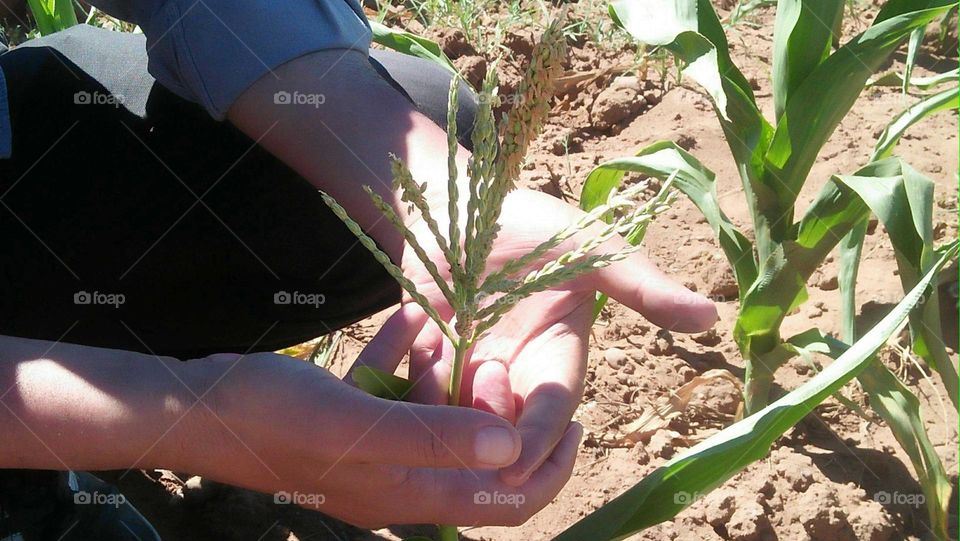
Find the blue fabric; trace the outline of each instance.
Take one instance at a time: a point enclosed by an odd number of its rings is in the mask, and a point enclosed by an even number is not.
[[[12,152],[12,129],[9,110],[7,87],[5,78],[2,69],[0,69],[0,159],[5,159],[10,157]]]
[[[199,103],[216,119],[224,119],[229,108],[248,87],[286,62],[313,52],[332,49],[353,50],[368,55],[372,32],[357,0],[180,0],[93,0],[93,4],[107,12],[139,24],[146,36],[150,72],[160,83],[183,98]]]

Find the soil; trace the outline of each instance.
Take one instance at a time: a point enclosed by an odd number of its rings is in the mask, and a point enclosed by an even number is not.
[[[596,324],[585,397],[576,417],[587,430],[573,478],[552,504],[519,528],[468,528],[463,538],[475,540],[546,540],[630,487],[669,458],[734,422],[739,410],[743,362],[730,336],[738,307],[734,278],[706,223],[685,199],[650,226],[645,243],[647,254],[667,272],[717,300],[721,317],[715,331],[691,336],[661,331],[621,306],[611,303]],[[708,495],[689,495],[695,502],[676,517],[632,538],[648,540],[848,540],[881,541],[929,538],[923,506],[887,501],[886,494],[920,494],[910,463],[883,422],[862,418],[830,398],[777,442],[767,458],[751,466]],[[745,231],[751,228],[737,173],[708,100],[700,89],[685,80],[678,85],[672,65],[637,67],[635,51],[582,41],[571,49],[566,90],[558,97],[553,118],[528,159],[521,183],[575,203],[586,174],[601,161],[631,154],[656,141],[673,139],[717,173],[719,200],[730,218]],[[432,534],[431,527],[364,532],[322,515],[274,504],[270,497],[165,472],[134,472],[124,476],[120,487],[155,523],[167,539],[227,539],[275,539],[396,539],[416,533]],[[892,116],[912,102],[895,88],[868,88],[824,148],[799,201],[802,209],[831,174],[853,172],[865,163],[876,138]],[[955,112],[940,113],[909,131],[896,152],[936,182],[935,222],[938,241],[957,237],[958,118]],[[950,521],[956,537],[958,420],[936,375],[927,379],[910,362],[889,351],[882,357],[921,398],[927,427],[948,472],[954,492]],[[891,248],[882,227],[873,227],[867,238],[858,290],[862,325],[867,328],[899,300],[902,293]],[[769,85],[773,9],[763,9],[729,31],[733,59],[756,87],[759,101],[769,119],[773,109]],[[810,300],[785,321],[785,336],[816,326],[828,332],[839,332],[837,262],[831,258],[809,281]],[[409,27],[436,39],[473,82],[482,77],[493,57],[469,44],[461,32],[427,29],[409,20]],[[506,94],[515,83],[534,39],[532,31],[509,32],[502,43],[511,53],[500,66]],[[384,318],[382,314],[347,329],[333,369],[341,373]],[[683,407],[655,424],[638,425],[639,416],[680,389],[691,390]],[[798,358],[777,372],[777,394],[793,388],[810,378],[815,368]],[[956,278],[942,287],[947,342],[956,361]],[[924,48],[917,76],[956,67],[956,54],[943,57],[932,42]],[[845,22],[845,37],[865,29],[877,9],[871,6]],[[854,383],[841,392],[869,412],[866,396]],[[903,67],[900,54],[883,71]]]

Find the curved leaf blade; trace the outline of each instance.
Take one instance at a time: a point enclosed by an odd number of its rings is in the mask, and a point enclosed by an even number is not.
[[[890,156],[902,136],[908,128],[927,117],[941,111],[960,108],[960,87],[954,87],[925,97],[896,116],[886,127],[879,137],[872,154],[871,161],[881,160]]]
[[[638,172],[665,180],[673,176],[675,187],[689,197],[705,217],[727,258],[731,262],[741,292],[746,292],[756,277],[757,271],[751,243],[732,223],[720,207],[716,195],[715,175],[693,156],[672,142],[661,141],[643,149],[634,157],[616,159],[603,163],[593,170],[586,180],[581,195],[581,209],[589,210],[606,201],[609,194],[621,181],[625,172]]]
[[[858,194],[885,227],[893,246],[904,290],[910,290],[929,268],[935,256],[932,227],[933,198],[934,182],[898,159],[890,158],[869,165],[855,175],[833,177],[848,186]],[[934,289],[926,303],[911,315],[910,326],[914,352],[939,373],[952,403],[957,406],[960,401],[957,370],[946,351],[942,336],[937,293]]]
[[[373,42],[405,54],[431,61],[443,67],[453,75],[458,75],[458,71],[436,42],[412,33],[392,28],[370,19],[369,23],[373,32]]]
[[[897,1],[888,2],[872,26],[832,54],[818,66],[794,92],[777,126],[765,158],[766,169],[762,182],[776,192],[780,209],[791,209],[802,186],[822,147],[862,91],[867,80],[902,42],[917,28],[924,26],[948,10],[952,2],[945,0],[918,1],[907,2]],[[790,220],[785,220],[774,232],[774,240],[787,239]]]
[[[955,243],[894,309],[863,337],[821,372],[793,391],[762,410],[710,437],[655,470],[637,485],[577,523],[556,537],[555,541],[619,540],[674,516],[690,503],[689,498],[677,498],[678,493],[703,494],[715,488],[753,462],[766,456],[775,440],[798,422],[823,400],[838,390],[871,362],[875,353],[904,322],[948,259],[956,257],[958,247]]]
[[[772,75],[773,83],[773,93],[776,118],[780,118],[792,93],[802,84],[814,69],[829,55],[832,43],[840,37],[834,34],[841,20],[845,2],[841,0],[818,1],[804,0],[778,0],[774,31],[774,46]]]

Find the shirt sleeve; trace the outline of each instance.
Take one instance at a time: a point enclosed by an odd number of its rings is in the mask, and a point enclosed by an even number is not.
[[[164,86],[186,99],[199,103],[216,119],[224,119],[229,108],[248,87],[283,64],[301,56],[321,50],[354,50],[368,55],[372,32],[357,0],[127,0],[95,0],[107,13],[115,13],[139,24],[146,36],[150,73]]]

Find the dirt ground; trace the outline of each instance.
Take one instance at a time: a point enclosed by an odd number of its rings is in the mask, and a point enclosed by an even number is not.
[[[649,257],[672,275],[718,300],[721,319],[714,332],[691,336],[661,331],[621,306],[611,303],[597,322],[585,397],[576,417],[587,430],[573,477],[557,499],[521,528],[468,528],[466,540],[546,540],[636,483],[664,461],[733,422],[741,400],[737,381],[743,377],[743,363],[730,336],[737,310],[736,285],[711,232],[694,207],[684,199],[651,226],[645,244]],[[708,495],[689,495],[697,501],[673,520],[645,531],[633,539],[886,541],[927,538],[924,507],[886,502],[885,494],[920,494],[909,461],[883,423],[863,419],[831,398],[776,443],[771,454]],[[550,125],[533,150],[522,178],[523,183],[575,203],[586,174],[601,161],[630,154],[658,140],[675,140],[717,173],[719,200],[732,221],[748,230],[748,215],[736,171],[709,103],[698,88],[685,81],[678,84],[671,65],[663,74],[656,64],[637,70],[634,50],[604,48],[586,40],[572,47],[566,90],[558,99]],[[273,504],[271,497],[204,483],[168,472],[132,472],[119,484],[168,539],[257,539],[327,539],[396,539],[416,533],[431,534],[431,527],[364,532],[317,514]],[[864,164],[883,126],[915,98],[904,98],[896,88],[868,88],[823,150],[800,200],[801,209],[831,174],[852,172]],[[936,182],[935,222],[937,241],[957,237],[958,119],[954,111],[934,116],[909,132],[896,152]],[[907,360],[887,351],[882,357],[920,396],[931,439],[936,444],[954,487],[950,524],[956,535],[958,421],[936,376],[927,378]],[[881,317],[902,296],[892,250],[881,225],[868,234],[857,292],[864,329]],[[773,9],[763,9],[729,31],[733,58],[755,86],[763,110],[773,116],[769,82]],[[785,336],[814,327],[839,332],[837,263],[831,258],[809,283],[810,301],[786,320]],[[473,80],[480,78],[488,60],[454,31],[426,29]],[[636,430],[639,416],[690,382],[698,384],[682,410],[652,430]],[[533,33],[509,32],[504,41],[510,53],[501,67],[506,88],[515,84]],[[334,367],[340,373],[384,318],[380,315],[348,329]],[[956,281],[942,286],[945,336],[955,360],[957,348]],[[797,358],[777,372],[778,393],[795,387],[812,376],[814,367]],[[923,75],[956,67],[956,54],[941,55],[932,44],[925,48],[916,74]],[[845,23],[845,37],[865,29],[877,8],[869,7]],[[849,399],[866,406],[863,390],[851,383],[842,392]],[[901,53],[884,71],[901,66]]]

